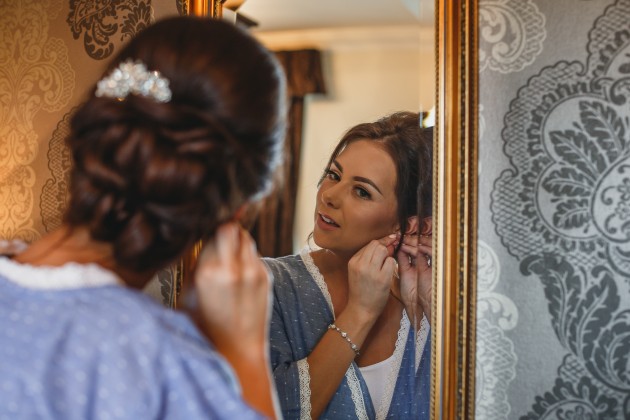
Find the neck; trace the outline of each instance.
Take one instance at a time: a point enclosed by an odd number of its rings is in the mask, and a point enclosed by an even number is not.
[[[332,275],[345,277],[347,280],[348,272],[348,263],[352,255],[346,255],[326,249],[320,249],[310,253],[313,261],[325,278]]]
[[[37,266],[59,267],[68,263],[91,264],[96,264],[116,274],[130,287],[141,288],[150,280],[155,273],[153,271],[140,273],[121,267],[117,264],[113,255],[113,244],[94,240],[86,227],[71,227],[65,225],[55,231],[46,235],[32,244],[24,251],[14,257],[15,262]]]

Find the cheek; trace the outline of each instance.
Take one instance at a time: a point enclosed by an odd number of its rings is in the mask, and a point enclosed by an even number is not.
[[[394,232],[394,228],[396,224],[396,216],[395,211],[388,209],[380,209],[370,212],[357,212],[356,216],[356,220],[358,224],[359,235],[363,237],[369,237],[370,240],[380,238],[388,235]]]

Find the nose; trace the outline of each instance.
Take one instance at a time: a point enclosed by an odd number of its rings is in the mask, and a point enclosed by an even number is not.
[[[320,189],[320,198],[322,203],[326,206],[334,208],[338,208],[339,204],[339,197],[338,190],[339,184],[335,185],[329,186],[322,186]]]

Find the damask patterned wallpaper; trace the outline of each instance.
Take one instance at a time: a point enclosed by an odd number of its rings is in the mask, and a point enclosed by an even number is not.
[[[478,319],[477,333],[476,418],[484,419],[630,419],[630,0],[480,0],[480,83]]]
[[[0,238],[12,239],[17,238],[30,242],[59,226],[62,212],[67,200],[67,179],[71,159],[63,145],[71,113],[103,71],[106,60],[126,41],[152,22],[165,16],[183,13],[183,0],[154,1],[146,0],[0,0]]]

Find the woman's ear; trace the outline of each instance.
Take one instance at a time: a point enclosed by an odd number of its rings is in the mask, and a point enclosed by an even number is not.
[[[432,216],[431,218],[430,216],[423,219],[421,228],[420,229],[419,234],[425,236],[431,236],[432,234]]]
[[[407,227],[405,233],[405,235],[410,235],[419,233],[418,232],[419,224],[418,222],[419,220],[417,216],[412,216],[407,219]]]

